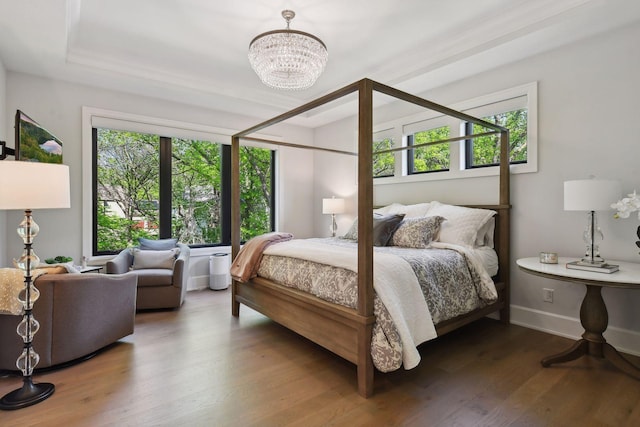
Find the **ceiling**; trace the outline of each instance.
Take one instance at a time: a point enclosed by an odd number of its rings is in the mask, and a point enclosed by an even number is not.
[[[365,77],[414,93],[418,93],[586,37],[640,20],[640,2],[633,0],[348,0],[244,0],[235,2],[218,0],[0,0],[0,59],[7,70],[14,71],[253,116],[259,119],[267,119]],[[329,64],[314,86],[304,91],[280,91],[264,87],[250,67],[247,57],[248,44],[258,33],[286,27],[280,13],[285,8],[297,12],[290,28],[312,33],[324,41],[329,51]],[[345,106],[337,105],[308,113],[295,123],[313,128],[345,115]]]

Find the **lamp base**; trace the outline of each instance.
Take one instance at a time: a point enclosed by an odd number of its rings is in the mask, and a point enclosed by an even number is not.
[[[31,377],[25,377],[22,388],[13,391],[5,395],[0,401],[0,409],[5,410],[16,410],[36,404],[46,399],[53,394],[55,390],[55,386],[50,383],[33,383]]]
[[[331,233],[331,237],[336,237],[337,225],[335,217],[335,214],[331,214],[332,216],[332,220],[330,228]]]

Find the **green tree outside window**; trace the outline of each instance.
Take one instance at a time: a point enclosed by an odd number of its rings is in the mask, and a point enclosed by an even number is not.
[[[416,148],[409,151],[409,155],[412,156],[412,163],[413,167],[410,169],[410,173],[418,173],[448,170],[450,166],[450,149],[449,142]],[[450,129],[448,125],[432,129],[413,133],[411,144],[416,145],[443,140],[450,138]]]
[[[483,119],[487,121],[504,127],[509,129],[510,155],[510,163],[521,163],[527,161],[527,109],[519,109],[512,111],[506,112],[485,117]],[[467,167],[497,165],[500,163],[500,139],[499,135],[490,135],[475,138],[471,140],[471,152],[467,156]],[[487,129],[474,123],[471,129],[471,133],[474,134],[486,132]]]
[[[386,177],[394,175],[395,167],[395,157],[392,152],[376,154],[378,152],[394,148],[394,142],[393,138],[388,137],[383,139],[373,141],[373,177]]]
[[[222,204],[223,192],[231,190],[222,186],[222,144],[207,141],[161,138],[155,135],[107,129],[97,129],[97,151],[96,155],[98,204],[96,221],[98,253],[114,252],[137,243],[139,237],[158,238],[160,209],[170,209],[171,227],[171,236],[184,243],[195,245],[227,244],[221,225],[223,221]],[[241,147],[240,153],[241,221],[241,239],[246,240],[272,230],[272,161],[273,151],[266,149],[251,147]],[[162,144],[168,144],[171,155],[171,198],[170,203],[161,205],[160,152]]]

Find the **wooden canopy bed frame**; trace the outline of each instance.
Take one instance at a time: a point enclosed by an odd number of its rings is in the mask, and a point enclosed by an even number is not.
[[[239,155],[240,139],[249,140],[284,146],[334,152],[358,156],[358,270],[357,274],[358,294],[357,308],[353,309],[325,301],[310,294],[258,277],[246,283],[234,281],[232,285],[232,315],[238,317],[241,303],[261,313],[275,321],[357,365],[358,393],[366,398],[373,394],[374,368],[370,351],[374,318],[373,257],[373,188],[372,165],[373,115],[373,95],[374,91],[450,116],[480,125],[493,131],[474,136],[498,134],[501,142],[499,186],[499,204],[474,207],[496,210],[495,247],[499,262],[499,272],[493,279],[498,292],[498,298],[494,303],[466,314],[437,324],[436,329],[438,336],[451,331],[494,312],[499,312],[501,322],[509,323],[509,264],[510,196],[509,161],[509,137],[507,129],[376,82],[368,79],[363,79],[283,114],[238,133],[232,137],[232,260],[240,251],[240,208]],[[250,137],[254,133],[355,92],[358,94],[358,153],[295,144]],[[445,140],[454,141],[470,138],[466,136]],[[406,146],[387,151],[406,150]]]

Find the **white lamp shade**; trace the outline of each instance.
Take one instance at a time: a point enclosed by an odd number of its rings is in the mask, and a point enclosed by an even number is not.
[[[322,210],[323,214],[339,214],[344,212],[345,203],[344,205],[344,199],[332,198],[323,198],[323,206]]]
[[[35,162],[0,160],[0,210],[16,210],[62,208],[70,208],[70,190],[69,167],[66,165]]]
[[[614,180],[605,180],[588,179],[584,180],[564,181],[564,210],[585,211],[598,211],[609,210],[612,203],[616,201],[620,196],[621,192],[621,186],[619,182]]]

